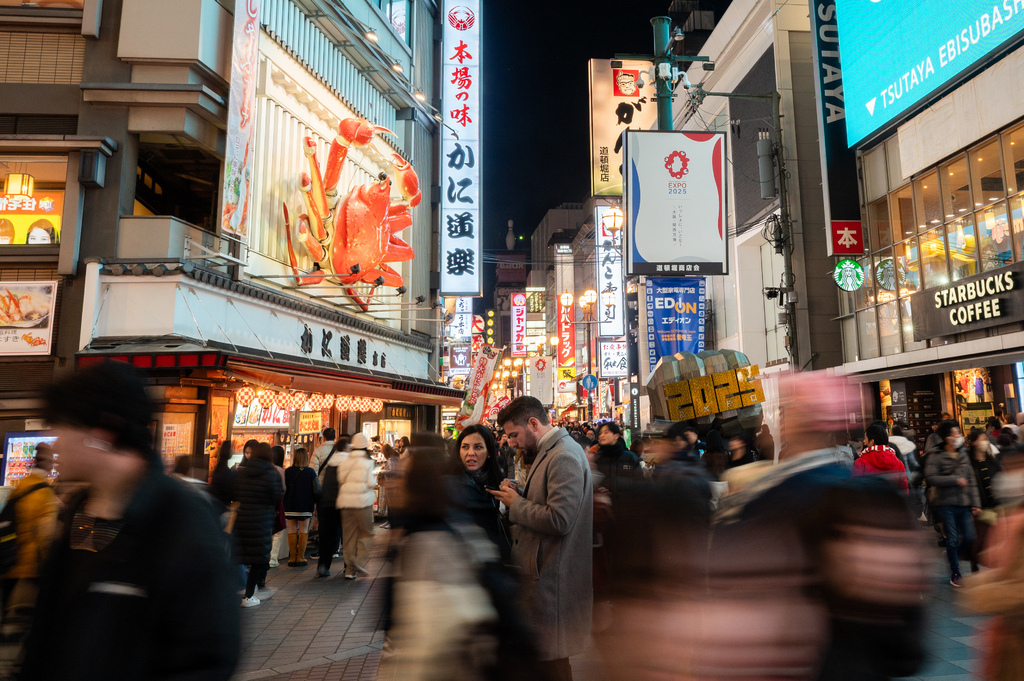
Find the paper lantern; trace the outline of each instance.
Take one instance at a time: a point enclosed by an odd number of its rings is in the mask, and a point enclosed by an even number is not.
[[[308,401],[308,406],[310,410],[315,411],[319,411],[323,409],[324,397],[321,393],[313,393],[310,397]]]
[[[306,406],[307,396],[303,393],[297,392],[290,395],[290,408],[294,410],[301,410]]]
[[[263,409],[268,409],[275,403],[276,395],[276,391],[262,390],[257,393],[256,398]]]
[[[291,409],[291,396],[285,392],[280,392],[275,395],[275,403],[280,410],[285,411]]]
[[[321,410],[327,410],[332,409],[335,403],[336,396],[332,394],[325,394],[323,400]]]
[[[335,403],[338,410],[344,412],[351,411],[351,398],[347,396],[339,395],[336,399]]]
[[[381,412],[383,408],[383,401],[380,399],[375,399],[373,402],[373,412]]]
[[[235,397],[238,404],[243,407],[248,407],[256,397],[256,392],[250,385],[245,385],[236,392]]]

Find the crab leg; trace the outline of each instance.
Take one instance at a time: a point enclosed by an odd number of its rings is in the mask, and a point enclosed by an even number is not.
[[[324,226],[323,215],[319,211],[313,191],[312,182],[310,176],[306,173],[302,173],[301,178],[300,185],[303,201],[307,210],[307,214],[314,230],[313,233],[318,240],[323,240],[327,238],[327,233]]]
[[[366,300],[356,293],[355,289],[351,288],[346,288],[345,291],[349,298],[359,306],[363,312],[368,312],[369,308],[369,300],[372,298],[373,290]]]
[[[326,255],[325,249],[321,243],[313,238],[309,230],[309,225],[303,214],[298,221],[298,234],[299,240],[307,250],[311,258],[316,262],[322,262]]]
[[[376,133],[385,132],[394,135],[392,131],[382,127],[376,126],[364,119],[350,118],[341,121],[338,128],[338,135],[334,138],[329,152],[323,180],[328,194],[337,187],[340,177],[342,167],[346,159],[349,146],[363,147],[369,144]]]
[[[292,241],[292,233],[287,206],[283,204],[285,222],[287,239],[287,243],[290,265],[294,275],[295,282],[300,286],[318,284],[325,280],[323,276],[299,276],[298,264]],[[308,234],[308,222],[305,215],[299,217],[299,229],[302,230],[303,222],[306,222],[306,230]],[[313,274],[323,274],[322,270],[318,269]]]
[[[400,232],[412,225],[412,218],[407,205],[399,203],[394,203],[389,206],[388,214],[384,221],[388,224],[391,234]]]
[[[385,253],[382,262],[400,262],[412,260],[415,256],[414,250],[409,244],[395,236],[391,236]],[[381,269],[384,269],[385,265],[381,265]],[[402,285],[400,283],[395,285]]]
[[[396,184],[405,202],[409,205],[413,207],[417,206],[420,202],[422,197],[419,187],[419,181],[417,176],[410,163],[398,154],[393,154],[394,162],[389,162],[395,172]]]
[[[304,152],[308,160],[310,168],[311,186],[311,198],[316,207],[318,212],[323,219],[330,214],[323,181],[321,177],[320,169],[316,154],[316,143],[309,137],[304,137]]]

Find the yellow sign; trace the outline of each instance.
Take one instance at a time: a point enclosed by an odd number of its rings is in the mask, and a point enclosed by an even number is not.
[[[320,433],[322,424],[322,412],[316,411],[312,412],[300,412],[299,416],[298,433]]]
[[[746,367],[668,384],[664,386],[670,420],[681,421],[712,415],[764,402],[764,395],[758,365]]]
[[[575,380],[576,372],[575,367],[559,367],[557,370],[557,381],[571,381]]]

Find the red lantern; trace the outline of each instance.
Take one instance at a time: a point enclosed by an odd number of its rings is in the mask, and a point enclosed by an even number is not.
[[[276,394],[274,391],[266,390],[262,390],[257,393],[257,400],[263,409],[269,409],[275,402]]]
[[[381,412],[383,409],[383,401],[380,399],[375,399],[373,403],[373,412]]]
[[[310,397],[308,403],[310,410],[315,411],[319,411],[323,409],[323,402],[324,396],[319,393],[313,393]]]
[[[336,399],[336,406],[338,410],[344,412],[351,411],[351,398],[347,396],[339,395]]]
[[[305,394],[300,392],[290,394],[290,408],[294,410],[302,410],[306,404],[307,398]]]
[[[243,407],[248,407],[256,397],[256,392],[250,385],[245,385],[236,392],[236,402]]]
[[[288,411],[291,407],[291,397],[288,393],[280,392],[275,395],[275,402],[278,408],[283,411]]]
[[[335,403],[336,397],[332,394],[325,394],[322,405],[321,410],[325,410],[332,409]]]

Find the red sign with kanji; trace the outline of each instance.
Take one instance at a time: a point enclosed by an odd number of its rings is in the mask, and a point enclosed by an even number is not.
[[[832,220],[830,228],[830,256],[862,255],[865,251],[862,222],[858,221],[838,221]]]

